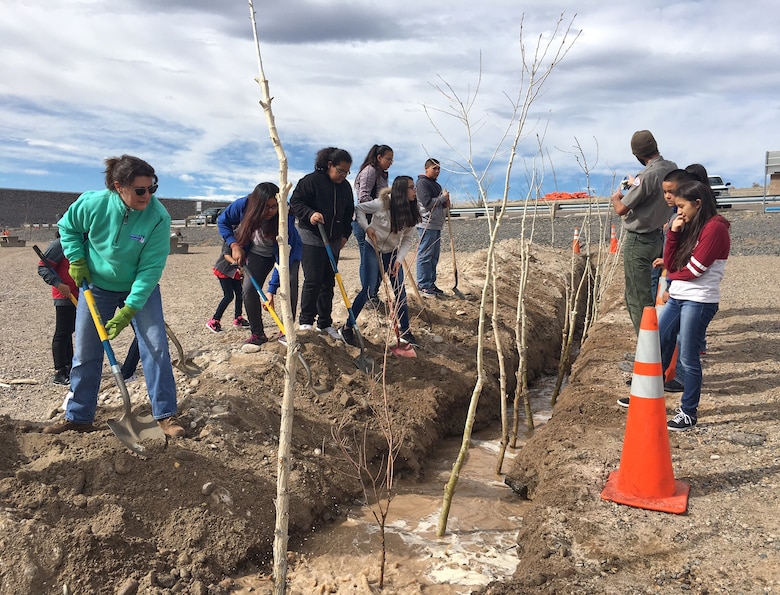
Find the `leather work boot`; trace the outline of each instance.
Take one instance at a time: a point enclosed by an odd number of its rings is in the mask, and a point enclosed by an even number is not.
[[[170,417],[158,420],[158,424],[166,436],[176,438],[185,436],[185,430],[174,415]]]
[[[67,431],[88,432],[92,431],[95,429],[92,423],[80,423],[65,419],[59,421],[46,426],[42,429],[42,433],[49,434],[59,434]]]

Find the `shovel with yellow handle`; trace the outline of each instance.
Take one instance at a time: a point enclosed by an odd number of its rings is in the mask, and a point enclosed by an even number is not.
[[[82,294],[88,306],[100,339],[110,364],[112,373],[122,396],[124,409],[122,417],[118,420],[108,420],[107,424],[120,441],[133,452],[145,458],[147,457],[146,449],[141,442],[154,439],[165,440],[165,434],[151,414],[139,415],[132,415],[130,397],[118,363],[115,356],[94,298],[87,282],[83,279]]]

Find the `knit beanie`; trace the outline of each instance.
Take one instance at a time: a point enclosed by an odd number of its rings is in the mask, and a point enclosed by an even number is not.
[[[634,133],[631,139],[631,148],[634,155],[638,157],[646,157],[654,155],[658,152],[658,147],[655,139],[649,130],[641,130]]]

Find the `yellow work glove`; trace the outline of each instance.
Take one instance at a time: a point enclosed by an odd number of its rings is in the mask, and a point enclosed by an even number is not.
[[[68,273],[79,288],[82,286],[82,279],[86,279],[89,284],[91,284],[91,275],[85,258],[80,258],[70,262]]]
[[[116,338],[120,333],[130,322],[137,311],[126,305],[121,307],[113,318],[106,323],[105,328],[109,339],[112,340]]]

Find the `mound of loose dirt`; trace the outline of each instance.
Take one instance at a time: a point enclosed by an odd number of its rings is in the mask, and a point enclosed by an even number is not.
[[[601,315],[584,344],[552,417],[520,451],[506,481],[533,502],[518,538],[520,564],[513,581],[491,585],[485,592],[491,595],[517,593],[774,593],[780,585],[780,521],[776,513],[780,480],[780,391],[777,380],[777,362],[780,358],[780,317],[775,306],[780,296],[776,257],[732,257],[727,265],[720,310],[708,329],[707,352],[702,361],[704,378],[697,428],[687,432],[669,432],[674,477],[691,485],[686,514],[680,516],[609,503],[600,498],[609,473],[620,466],[626,414],[614,401],[630,392],[618,367],[622,355],[635,350],[635,338],[622,302],[623,278],[617,278],[604,299]],[[666,393],[666,408],[671,415],[679,405],[680,394]],[[641,461],[633,463],[632,471],[642,473]]]
[[[96,422],[101,429],[87,434],[42,435],[38,429],[63,397],[49,383],[49,330],[53,316],[49,299],[39,279],[17,285],[2,301],[26,321],[23,325],[4,320],[0,378],[28,377],[42,384],[15,384],[1,390],[5,410],[13,415],[0,418],[0,593],[105,592],[121,588],[152,592],[167,589],[197,593],[218,590],[221,578],[264,565],[269,560],[273,538],[283,361],[287,349],[272,341],[253,354],[241,351],[242,329],[213,335],[203,325],[220,296],[209,268],[217,256],[218,247],[199,247],[196,254],[172,255],[162,282],[166,318],[203,372],[195,379],[177,373],[181,419],[188,429],[186,439],[150,445],[146,461],[124,449],[104,423],[119,416],[121,400],[110,376],[104,378]],[[360,493],[331,437],[334,425],[360,431],[367,424],[367,459],[380,461],[386,444],[371,413],[386,390],[394,424],[405,438],[395,467],[398,474],[416,476],[440,436],[461,432],[476,374],[477,306],[486,253],[480,252],[461,259],[460,288],[470,299],[426,300],[433,328],[428,332],[417,303],[412,303],[413,327],[421,344],[416,359],[388,357],[383,377],[371,377],[357,370],[353,361],[359,351],[332,339],[312,334],[300,336],[302,351],[320,391],[308,390],[302,370],[296,387],[289,528],[293,540],[340,516],[340,505],[351,501]],[[529,376],[555,370],[564,308],[561,300],[572,256],[540,248],[534,254],[527,297],[529,316]],[[519,244],[510,240],[501,244],[499,265],[501,329],[510,371],[517,363],[511,331],[517,299],[516,284],[520,273]],[[498,367],[488,318],[485,360],[486,383],[481,396],[477,427],[498,416]],[[361,317],[369,355],[381,366],[388,329],[382,315],[367,313]],[[0,269],[9,277],[14,269],[35,270],[35,254],[26,250],[13,257],[0,253]],[[137,411],[148,406],[142,380],[129,385]],[[348,250],[341,262],[355,270],[358,260]],[[342,306],[334,311],[344,321],[346,312]],[[25,403],[36,403],[25,413]]]

